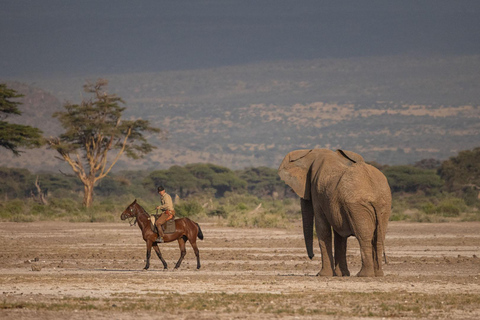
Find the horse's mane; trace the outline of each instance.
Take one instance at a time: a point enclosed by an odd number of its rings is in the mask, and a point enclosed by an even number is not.
[[[147,217],[150,217],[150,214],[135,200],[133,204],[132,202],[132,205],[136,205],[137,206],[141,209],[141,213],[143,213],[147,215]]]

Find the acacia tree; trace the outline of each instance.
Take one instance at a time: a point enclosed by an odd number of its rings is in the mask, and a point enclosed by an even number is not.
[[[0,145],[13,153],[14,155],[19,156],[21,151],[17,150],[22,147],[31,148],[40,147],[43,143],[41,130],[37,128],[25,125],[8,123],[5,119],[12,115],[21,115],[22,113],[18,107],[22,103],[17,101],[11,101],[11,99],[20,98],[24,96],[13,89],[9,89],[5,84],[0,84]]]
[[[77,177],[81,180],[84,186],[84,194],[83,205],[89,208],[93,200],[93,190],[97,181],[106,177],[121,156],[125,153],[127,157],[136,159],[152,151],[155,147],[147,142],[142,132],[161,133],[160,129],[151,127],[148,121],[139,119],[133,121],[120,119],[125,108],[118,105],[123,102],[121,98],[113,94],[108,94],[104,89],[108,84],[107,80],[100,79],[94,84],[87,83],[84,87],[84,91],[92,95],[92,99],[83,99],[80,104],[64,104],[65,111],[53,113],[53,117],[57,117],[66,131],[58,137],[49,139],[48,142],[51,148],[55,150],[61,155],[61,159],[69,164]]]
[[[452,157],[448,160],[444,161],[438,171],[439,175],[445,180],[447,191],[454,192],[467,188],[471,188],[477,192],[477,199],[480,199],[480,146],[471,150],[460,151],[456,157]]]

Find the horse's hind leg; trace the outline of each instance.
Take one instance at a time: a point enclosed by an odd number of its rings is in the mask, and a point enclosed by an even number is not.
[[[158,257],[161,261],[164,267],[164,269],[167,269],[167,264],[165,260],[164,260],[160,250],[157,244],[154,244],[153,246],[156,253]]]
[[[200,262],[200,258],[199,251],[197,246],[196,241],[190,241],[191,244],[196,256],[197,260],[197,269],[200,269],[201,265]]]
[[[180,257],[176,264],[175,269],[177,269],[180,267],[181,263],[183,260],[186,254],[186,250],[185,241],[182,236],[181,238],[178,239],[178,241],[181,253]]]

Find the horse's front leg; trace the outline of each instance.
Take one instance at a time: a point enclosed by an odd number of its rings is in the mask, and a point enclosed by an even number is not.
[[[184,239],[182,237],[178,239],[179,247],[180,247],[181,255],[179,259],[176,264],[175,269],[178,269],[180,267],[181,263],[183,260],[186,254],[186,248]]]
[[[147,240],[146,243],[147,248],[146,253],[146,264],[144,268],[144,270],[148,270],[150,265],[150,261],[151,253],[152,242],[151,240]]]
[[[157,244],[155,243],[154,242],[153,246],[156,253],[158,257],[161,261],[163,263],[164,269],[167,269],[167,264],[165,260],[163,258],[160,250]]]

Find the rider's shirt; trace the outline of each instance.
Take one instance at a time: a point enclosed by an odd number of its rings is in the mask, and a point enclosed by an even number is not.
[[[164,194],[165,195],[161,196],[161,204],[159,209],[163,212],[168,210],[169,211],[174,211],[174,209],[173,202],[171,197],[168,193],[164,193]]]

